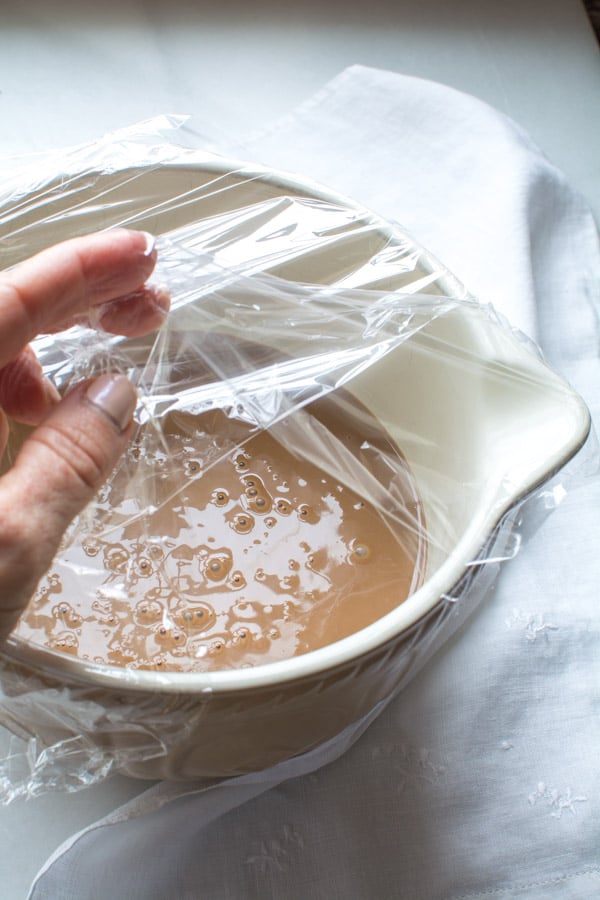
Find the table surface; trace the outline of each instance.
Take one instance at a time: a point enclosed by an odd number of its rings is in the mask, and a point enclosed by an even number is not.
[[[251,4],[225,0],[206,9],[191,0],[172,0],[168,5],[154,0],[107,0],[103,3],[34,0],[0,14],[0,156],[43,150],[92,139],[105,132],[160,113],[191,113],[193,128],[242,156],[245,138],[290,110],[348,65],[359,63],[443,82],[485,100],[518,121],[586,197],[600,220],[600,116],[600,54],[581,0],[506,0],[502,3],[434,0],[372,0],[367,4],[337,0],[306,0],[293,11],[274,0],[258,0]],[[8,900],[25,899],[31,879],[57,845],[74,832],[138,793],[146,784],[118,777],[102,785],[74,795],[47,795],[28,802],[17,802],[0,811],[0,893]],[[0,753],[9,737],[0,730]]]

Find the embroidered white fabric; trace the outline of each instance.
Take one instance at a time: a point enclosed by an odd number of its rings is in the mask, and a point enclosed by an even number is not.
[[[600,893],[599,838],[600,771],[596,762],[600,737],[596,705],[600,670],[597,588],[599,582],[600,478],[568,494],[558,509],[532,532],[525,551],[504,568],[493,592],[466,625],[382,713],[355,744],[340,756],[357,735],[264,774],[243,777],[200,791],[193,785],[157,785],[95,826],[74,837],[50,859],[32,886],[30,900],[90,900],[100,894],[132,900],[278,898],[289,900],[417,897],[423,900],[482,900],[493,896],[585,900]],[[598,323],[600,271],[597,231],[585,203],[515,124],[477,100],[438,84],[354,66],[270,130],[246,142],[248,152],[263,163],[304,173],[400,222],[451,269],[482,300],[489,301],[538,341],[548,358],[584,396],[598,422]]]

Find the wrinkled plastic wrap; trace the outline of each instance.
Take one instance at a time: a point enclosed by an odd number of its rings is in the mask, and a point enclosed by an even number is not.
[[[521,544],[521,509],[526,500],[551,509],[567,490],[564,476],[555,477],[588,434],[587,413],[577,397],[493,311],[472,299],[452,276],[398,227],[316,185],[198,151],[179,120],[159,119],[66,153],[25,162],[1,183],[0,247],[9,266],[65,237],[113,226],[143,227],[159,236],[159,261],[154,278],[172,293],[172,312],[158,334],[132,340],[80,328],[40,338],[33,344],[45,371],[62,393],[79,380],[107,371],[124,371],[139,389],[136,436],[108,483],[68,531],[57,558],[3,652],[0,675],[0,722],[15,734],[14,747],[0,766],[0,794],[4,801],[53,789],[75,790],[119,771],[143,777],[212,778],[262,769],[355,732],[405,684],[489,591],[501,562],[514,556]],[[4,464],[10,466],[20,439],[16,432]],[[367,598],[347,610],[343,603],[354,594]],[[103,633],[107,646],[94,652],[94,640]],[[267,593],[254,601],[257,581]],[[341,574],[331,574],[336,552]],[[403,577],[394,565],[406,559]]]

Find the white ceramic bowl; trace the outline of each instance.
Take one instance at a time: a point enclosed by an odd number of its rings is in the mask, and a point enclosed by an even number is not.
[[[583,402],[561,379],[485,311],[466,304],[429,323],[398,348],[352,380],[345,388],[374,414],[401,449],[415,477],[423,503],[430,541],[426,575],[422,588],[386,616],[357,633],[309,654],[254,668],[203,673],[160,673],[91,664],[13,640],[9,649],[21,671],[43,685],[72,684],[72,722],[43,721],[25,706],[19,726],[51,744],[81,733],[97,747],[116,754],[121,770],[140,777],[182,778],[231,774],[262,768],[312,749],[356,722],[397,690],[464,619],[475,602],[474,578],[493,568],[484,561],[494,557],[520,501],[561,468],[586,440],[590,420]],[[293,196],[348,211],[351,224],[343,237],[287,256],[284,247],[267,260],[254,257],[258,244],[246,249],[248,269],[272,269],[284,277],[324,283],[383,284],[387,287],[462,295],[461,285],[399,230],[346,199],[317,186],[280,173],[246,169],[240,180],[240,165],[215,161],[136,172],[134,178],[101,174],[77,189],[78,215],[66,214],[74,201],[58,192],[41,220],[34,193],[25,201],[7,245],[13,261],[68,235],[126,222],[158,233],[261,201]],[[412,274],[387,265],[384,251],[392,244],[418,255]],[[169,199],[185,194],[190,200],[169,211]],[[235,185],[235,191],[207,189],[216,181]],[[109,206],[94,204],[100,186]],[[355,227],[356,216],[370,227]]]

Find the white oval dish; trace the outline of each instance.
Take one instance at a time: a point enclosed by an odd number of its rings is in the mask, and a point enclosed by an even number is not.
[[[123,704],[143,707],[142,724],[162,715],[167,751],[141,761],[124,754],[127,737],[120,727],[106,728],[102,744],[123,758],[121,770],[143,777],[191,777],[220,775],[260,768],[303,752],[332,737],[389,697],[462,621],[472,605],[465,587],[484,563],[512,510],[570,459],[585,441],[590,425],[588,410],[576,393],[484,309],[467,303],[436,319],[345,387],[378,418],[408,460],[424,505],[430,544],[425,582],[408,600],[368,627],[336,643],[307,654],[253,668],[202,673],[162,673],[92,664],[14,639],[9,653],[25,668],[77,685],[110,715]],[[17,238],[9,264],[43,246],[76,233],[124,222],[159,233],[227,211],[251,208],[254,203],[289,198],[349,212],[347,233],[286,258],[285,247],[268,260],[252,258],[256,243],[240,253],[248,271],[269,270],[289,279],[302,273],[302,281],[393,288],[464,297],[464,288],[403,232],[349,200],[316,185],[284,174],[223,161],[166,166],[114,182],[115,174],[100,175],[77,191],[78,216],[69,213],[60,192],[42,220],[36,219],[36,193],[23,202]],[[392,245],[419,258],[411,277],[377,257]],[[177,714],[164,726],[170,696],[191,721],[183,736]],[[69,734],[57,727],[39,733],[47,743]],[[100,185],[110,206],[103,208],[92,203]],[[184,196],[188,199],[169,213],[169,198]],[[345,239],[348,250],[340,268],[339,249]],[[225,245],[220,261],[226,266],[231,259]],[[149,698],[158,704],[148,717]],[[36,732],[34,719],[23,724]]]

